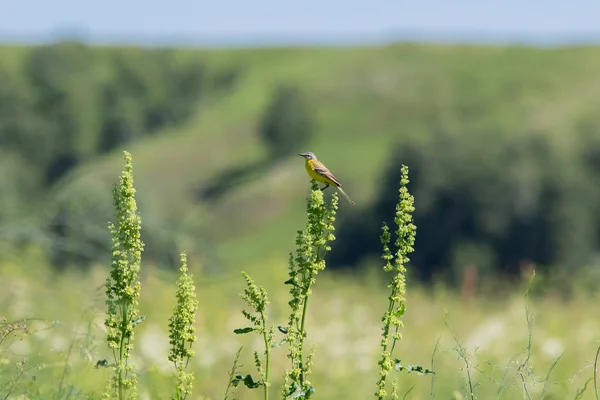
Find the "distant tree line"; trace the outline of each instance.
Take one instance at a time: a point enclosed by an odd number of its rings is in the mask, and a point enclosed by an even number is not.
[[[127,48],[101,51],[76,42],[63,42],[30,49],[18,67],[0,63],[0,147],[17,153],[29,164],[44,172],[41,181],[50,185],[82,160],[113,149],[145,135],[152,135],[164,127],[181,123],[196,112],[199,103],[216,90],[226,89],[235,80],[227,77],[234,71],[225,71],[221,77],[209,77],[203,60],[199,58],[181,61],[172,50]]]
[[[400,166],[405,163],[410,169],[410,192],[415,195],[416,250],[411,257],[411,273],[425,282],[439,276],[449,281],[459,278],[464,268],[472,264],[483,273],[517,274],[523,266],[532,263],[549,268],[557,266],[569,270],[593,264],[600,248],[600,121],[596,109],[575,115],[566,137],[523,125],[522,107],[500,108],[521,95],[520,75],[506,77],[490,66],[488,74],[472,74],[476,66],[450,68],[440,83],[425,81],[414,100],[401,107],[391,102],[387,107],[405,123],[399,129],[420,133],[399,136],[397,145],[389,151],[387,167],[376,179],[380,190],[372,206],[339,214],[334,250],[329,259],[331,268],[355,267],[380,258],[382,244],[377,240],[382,222],[388,220],[397,201]],[[4,242],[15,248],[33,240],[48,243],[55,266],[73,263],[84,265],[107,253],[106,215],[110,215],[110,194],[106,187],[81,187],[76,195],[64,190],[50,216],[37,213],[52,187],[80,163],[143,137],[158,134],[185,122],[212,99],[233,89],[242,70],[234,67],[212,71],[198,54],[185,57],[173,50],[129,48],[93,49],[78,43],[67,42],[30,48],[18,60],[0,59],[0,254]],[[265,108],[258,117],[257,134],[269,151],[268,163],[226,171],[203,195],[204,200],[222,198],[231,187],[227,185],[298,152],[316,130],[310,107],[299,86],[284,82],[276,86]],[[145,221],[146,260],[161,260],[162,254],[176,247],[168,228],[175,230],[180,223],[149,214]],[[450,100],[438,100],[445,89],[461,93]],[[541,92],[545,81],[541,80],[532,85]]]
[[[482,275],[499,273],[506,276],[518,275],[522,269],[532,265],[547,271],[554,267],[569,271],[592,266],[597,262],[600,248],[600,120],[593,113],[582,116],[561,146],[546,132],[515,132],[508,134],[498,131],[476,131],[459,135],[451,135],[434,122],[428,140],[404,140],[391,151],[388,166],[381,176],[380,190],[373,208],[350,216],[341,222],[331,262],[334,268],[360,264],[362,260],[379,257],[381,245],[377,239],[381,224],[393,212],[397,195],[399,170],[402,164],[410,166],[410,190],[414,194],[416,209],[414,216],[417,228],[415,251],[411,258],[413,276],[426,282],[438,277],[448,282],[458,283],[465,267],[474,266]]]
[[[82,43],[66,41],[47,45],[31,47],[17,59],[0,63],[0,210],[0,244],[13,248],[33,242],[46,244],[52,263],[60,268],[67,265],[86,265],[107,254],[109,242],[104,227],[110,215],[110,188],[103,187],[99,182],[65,188],[60,186],[61,179],[80,164],[139,139],[165,132],[164,128],[176,126],[199,114],[204,104],[233,89],[242,70],[236,65],[209,70],[202,58],[196,55],[185,58],[174,49],[117,48],[93,48]],[[273,162],[292,153],[309,138],[312,128],[306,102],[298,87],[284,82],[276,86],[261,118],[257,133],[269,151]],[[176,249],[174,236],[166,225],[178,225],[150,215],[145,221],[144,240],[148,244],[147,259],[162,262],[172,261],[168,249]],[[229,178],[219,183],[234,181],[237,171],[229,171]],[[227,191],[228,187],[219,187],[212,191]]]
[[[86,248],[97,247],[96,241],[89,238],[84,242],[83,231],[71,236],[75,241],[67,247],[62,239],[72,227],[60,222],[71,218],[76,209],[83,210],[84,205],[64,209],[60,204],[55,218],[48,222],[39,210],[46,206],[48,192],[63,176],[83,162],[144,137],[155,135],[165,128],[185,123],[192,115],[197,115],[206,102],[234,87],[240,72],[237,67],[225,68],[215,71],[209,70],[202,58],[197,55],[185,57],[171,49],[119,48],[93,48],[82,43],[65,41],[26,49],[25,53],[15,52],[12,59],[7,57],[0,61],[0,194],[0,243],[7,243],[11,246],[31,240],[50,240],[58,264],[70,260],[69,254],[86,253],[88,261],[99,253]]]
[[[270,153],[271,158],[276,161],[284,157],[298,153],[299,149],[306,144],[313,134],[313,123],[307,102],[300,88],[293,84],[287,83],[281,83],[276,86],[269,102],[260,119],[259,134]]]

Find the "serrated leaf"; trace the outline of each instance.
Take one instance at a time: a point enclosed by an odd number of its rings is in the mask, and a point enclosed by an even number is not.
[[[247,327],[245,328],[239,328],[234,330],[233,332],[236,334],[244,334],[252,332],[255,329],[251,327]]]

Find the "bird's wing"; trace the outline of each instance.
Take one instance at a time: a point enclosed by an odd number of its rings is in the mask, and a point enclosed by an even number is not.
[[[314,171],[327,178],[334,182],[338,187],[342,185],[341,184],[325,165],[320,162],[316,160],[312,160],[312,164]]]

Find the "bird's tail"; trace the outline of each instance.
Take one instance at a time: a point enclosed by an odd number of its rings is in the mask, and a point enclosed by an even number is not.
[[[344,197],[353,205],[355,205],[355,203],[345,192],[341,187],[337,186],[337,188]]]

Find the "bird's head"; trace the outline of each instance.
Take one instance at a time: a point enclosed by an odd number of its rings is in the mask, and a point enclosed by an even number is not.
[[[316,157],[313,152],[307,152],[303,153],[299,153],[297,154],[309,160],[313,160],[317,158]]]

